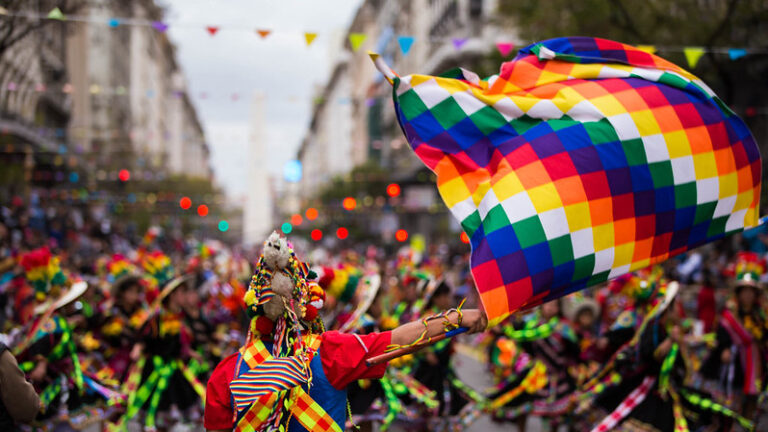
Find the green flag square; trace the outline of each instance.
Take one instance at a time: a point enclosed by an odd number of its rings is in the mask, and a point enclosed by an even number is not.
[[[538,216],[533,216],[512,224],[512,226],[518,238],[521,248],[525,248],[545,242],[547,239],[541,223]]]

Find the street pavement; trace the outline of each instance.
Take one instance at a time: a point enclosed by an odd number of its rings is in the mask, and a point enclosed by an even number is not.
[[[457,345],[457,351],[454,357],[454,364],[455,370],[459,378],[464,382],[480,393],[485,393],[487,389],[494,385],[491,374],[488,372],[485,360],[482,354],[467,344],[461,343]],[[488,414],[484,414],[475,421],[466,431],[469,432],[491,432],[502,431],[506,432],[518,430],[515,424],[509,423],[503,423],[493,422]],[[542,423],[539,418],[532,417],[528,419],[525,432],[539,432],[543,430]]]

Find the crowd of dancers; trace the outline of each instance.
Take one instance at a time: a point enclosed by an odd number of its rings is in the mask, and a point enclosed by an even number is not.
[[[608,284],[519,312],[481,334],[445,339],[416,353],[392,360],[382,380],[358,380],[349,385],[349,427],[364,430],[465,430],[483,415],[525,430],[529,417],[540,417],[549,429],[658,431],[711,430],[754,430],[764,407],[768,323],[763,295],[765,234],[753,233],[614,280]],[[183,240],[155,227],[133,243],[128,234],[54,211],[32,217],[22,205],[3,208],[0,229],[0,315],[4,341],[40,397],[40,407],[30,427],[82,429],[96,423],[111,430],[170,430],[180,427],[201,430],[206,381],[219,361],[241,347],[249,326],[244,297],[258,254],[214,241]],[[306,244],[303,250],[321,289],[308,313],[320,315],[326,329],[363,334],[387,330],[457,307],[479,306],[468,264],[468,250],[439,245],[390,249],[350,242],[343,247],[324,248]],[[484,389],[456,367],[457,358],[483,360],[497,385]]]

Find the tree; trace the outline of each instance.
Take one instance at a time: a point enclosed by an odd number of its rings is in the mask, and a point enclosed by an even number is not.
[[[726,47],[767,48],[768,44],[768,2],[763,0],[649,0],[638,2],[624,0],[518,0],[499,3],[502,16],[513,19],[520,34],[527,40],[541,40],[556,37],[574,35],[586,35],[611,39],[631,44],[648,44],[676,47],[675,52],[663,52],[663,56],[685,66],[685,59],[680,51],[683,46],[698,46],[706,48],[707,54],[695,72],[713,87],[726,102],[731,102],[736,96],[738,85],[742,83],[740,78],[745,71],[752,77],[764,76],[765,69],[761,67],[754,71],[748,71],[752,65],[734,62],[722,53],[716,52],[711,48]],[[764,54],[757,54],[743,60],[765,64],[768,57]]]
[[[52,20],[46,19],[39,19],[31,17],[27,14],[40,14],[45,15],[57,6],[65,16],[77,13],[87,4],[87,0],[66,0],[44,1],[32,2],[28,0],[9,0],[4,2],[1,6],[7,11],[7,15],[0,15],[0,57],[2,57],[10,48],[30,34],[53,22]]]

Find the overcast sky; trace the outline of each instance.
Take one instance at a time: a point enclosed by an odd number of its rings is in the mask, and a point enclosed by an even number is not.
[[[279,174],[284,163],[293,157],[308,124],[314,85],[324,84],[332,61],[331,56],[337,51],[342,36],[361,0],[165,0],[159,2],[167,7],[170,39],[178,46],[178,59],[187,77],[190,93],[203,123],[212,152],[212,162],[217,180],[226,190],[231,198],[237,198],[247,193],[245,154],[249,134],[250,106],[255,92],[263,92],[265,99],[267,145],[270,151],[270,171]],[[305,46],[304,32],[316,32],[319,36],[310,47]],[[257,28],[270,29],[274,32],[263,40],[256,32]],[[204,28],[209,25],[221,27],[213,38]]]

